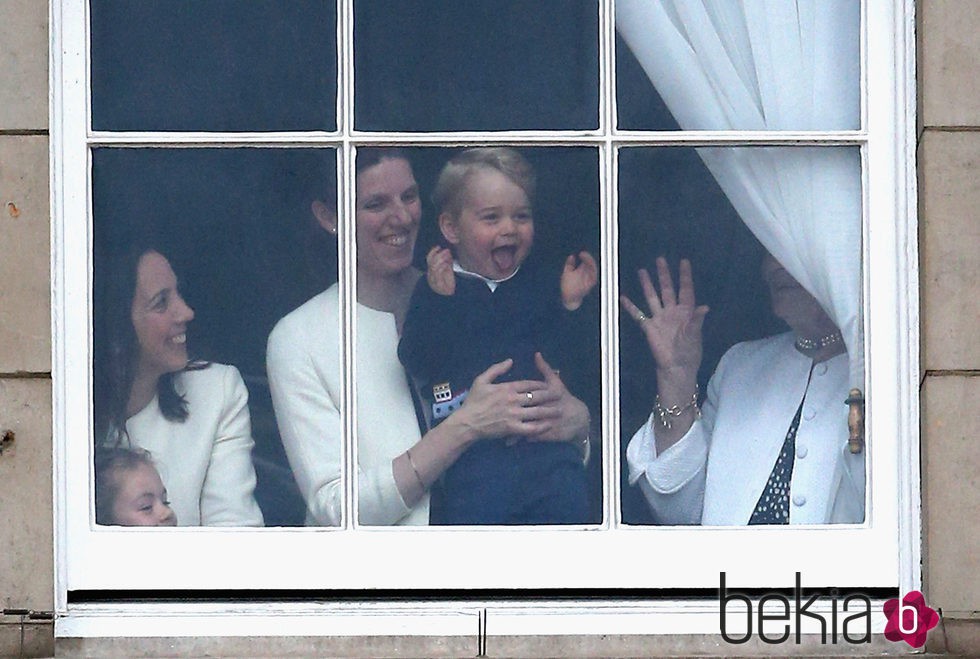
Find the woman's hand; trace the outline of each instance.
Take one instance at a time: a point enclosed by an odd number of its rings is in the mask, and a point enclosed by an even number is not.
[[[544,378],[544,388],[533,393],[535,413],[540,419],[551,419],[550,427],[537,433],[527,435],[530,441],[566,441],[587,439],[589,435],[590,414],[586,405],[568,391],[555,370],[548,364],[540,353],[535,353],[535,363]]]
[[[688,405],[697,391],[697,374],[702,358],[702,323],[708,311],[707,305],[696,306],[693,280],[690,262],[686,259],[681,260],[679,270],[679,290],[676,294],[666,259],[660,257],[656,260],[660,290],[658,295],[646,270],[639,270],[640,281],[650,312],[648,317],[627,297],[621,296],[621,305],[639,324],[646,337],[652,355],[657,365],[657,388],[658,402],[663,408],[684,407],[684,412],[674,419],[669,428],[662,424],[655,424],[655,438],[658,455],[682,438],[689,430],[697,417],[695,407]]]
[[[695,377],[702,358],[702,324],[709,310],[707,306],[696,306],[693,280],[690,262],[686,259],[681,259],[679,271],[679,292],[675,294],[673,281],[665,258],[659,257],[656,261],[660,291],[659,297],[645,268],[639,271],[639,278],[650,313],[645,315],[627,296],[621,296],[621,303],[625,311],[638,322],[645,335],[652,355],[659,371],[693,373]]]
[[[562,303],[567,310],[573,311],[579,308],[587,294],[595,287],[598,279],[598,268],[595,260],[587,251],[581,251],[577,256],[573,254],[568,256],[564,265],[560,280]]]
[[[540,381],[526,380],[498,383],[494,381],[509,371],[513,364],[512,358],[491,366],[474,380],[462,407],[447,418],[442,425],[452,422],[461,424],[466,431],[460,438],[466,443],[487,438],[537,434],[550,431],[553,422],[551,415],[538,409],[538,403],[550,401],[555,397],[548,389],[546,383]]]
[[[495,437],[522,436],[538,440],[563,441],[586,437],[589,429],[589,412],[584,404],[568,392],[558,375],[537,352],[535,357],[537,366],[545,380],[523,380],[500,383],[494,382],[512,367],[513,360],[509,359],[493,365],[474,380],[463,406],[443,423],[453,420],[460,423],[468,430],[466,442]]]
[[[455,275],[452,268],[453,260],[450,250],[436,245],[428,253],[426,258],[427,264],[427,280],[431,289],[438,294],[445,296],[452,296],[455,291]]]
[[[430,431],[407,452],[400,455],[393,460],[393,473],[404,503],[411,508],[419,501],[427,489],[472,443],[483,439],[522,436],[535,441],[562,441],[588,438],[589,412],[584,404],[569,393],[554,370],[537,354],[536,363],[543,376],[544,381],[528,380],[500,383],[494,382],[512,367],[513,360],[509,359],[491,366],[474,380],[463,406]]]

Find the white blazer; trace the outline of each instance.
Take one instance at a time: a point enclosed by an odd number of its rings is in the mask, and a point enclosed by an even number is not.
[[[681,440],[658,456],[654,440],[653,414],[632,438],[627,449],[630,483],[639,485],[660,524],[744,525],[748,522],[782,448],[787,431],[802,399],[803,409],[796,439],[796,452],[790,494],[790,524],[857,523],[864,521],[865,497],[864,453],[851,454],[847,445],[848,360],[845,353],[817,365],[795,349],[792,332],[769,338],[735,345],[723,357],[710,381],[701,417]]]
[[[307,525],[339,525],[344,507],[342,469],[343,422],[341,417],[342,383],[339,289],[335,284],[281,319],[268,338],[267,371],[278,426],[287,457],[307,507]],[[360,523],[372,525],[428,525],[429,499],[427,494],[412,508],[406,506],[397,488],[391,461],[419,441],[420,431],[406,374],[397,356],[398,336],[394,315],[357,304],[356,368],[358,481]]]
[[[126,429],[132,444],[150,452],[160,473],[180,526],[263,526],[263,517],[254,497],[256,478],[251,456],[254,443],[251,432],[247,390],[237,368],[212,362],[207,368],[180,372],[175,379],[176,390],[188,401],[188,417],[182,422],[168,420],[163,416],[156,397],[143,409],[127,420]]]

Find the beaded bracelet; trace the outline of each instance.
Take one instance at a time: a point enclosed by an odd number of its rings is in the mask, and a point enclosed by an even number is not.
[[[699,389],[696,384],[695,390],[690,400],[685,405],[675,405],[668,407],[663,407],[659,394],[656,397],[653,411],[662,427],[667,430],[671,429],[673,425],[673,420],[681,416],[690,409],[694,410],[696,418],[701,418],[701,413],[698,404]]]

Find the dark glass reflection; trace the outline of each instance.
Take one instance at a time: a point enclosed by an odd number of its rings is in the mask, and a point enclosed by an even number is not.
[[[335,3],[318,0],[144,0],[91,0],[92,80],[93,129],[102,130],[272,131],[336,129],[336,30]]]
[[[196,315],[188,330],[188,349],[193,357],[238,367],[248,388],[254,449],[253,458],[258,479],[256,496],[267,525],[302,525],[306,509],[292,478],[279,438],[265,376],[265,345],[270,330],[281,317],[336,280],[336,251],[325,232],[314,226],[310,206],[313,199],[331,199],[336,176],[334,150],[292,149],[96,149],[93,154],[95,343],[97,363],[103,336],[104,302],[109,284],[106,273],[132,242],[151,243],[164,253],[179,278],[183,296]]]
[[[397,1],[355,0],[355,126],[361,130],[422,131],[537,129],[595,129],[598,124],[598,3],[580,0],[429,0]]]

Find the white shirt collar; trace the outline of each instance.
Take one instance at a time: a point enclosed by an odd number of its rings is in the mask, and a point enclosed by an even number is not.
[[[499,284],[508,280],[514,277],[520,269],[519,265],[512,274],[502,279],[496,280],[486,277],[478,273],[471,272],[465,269],[454,259],[453,264],[453,272],[459,274],[475,278],[483,281],[493,293]]]

